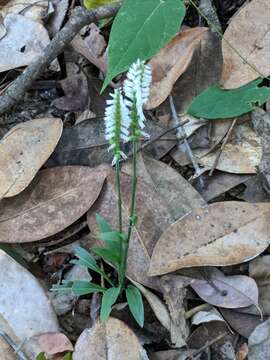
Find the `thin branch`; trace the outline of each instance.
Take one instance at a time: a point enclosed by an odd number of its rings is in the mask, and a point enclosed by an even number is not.
[[[17,77],[15,81],[9,86],[4,95],[0,96],[0,115],[11,109],[19,100],[23,99],[25,93],[31,86],[34,80],[36,80],[43,72],[46,68],[65,48],[82,28],[90,23],[95,22],[101,19],[110,17],[116,14],[120,6],[121,2],[112,4],[92,10],[88,10],[81,7],[75,8],[70,18],[62,29],[57,33],[48,46],[44,49],[44,54],[28,66],[21,75]]]
[[[185,149],[186,154],[191,162],[195,170],[196,178],[197,176],[199,180],[199,184],[202,190],[204,188],[204,184],[203,180],[200,175],[201,175],[201,171],[199,166],[193,154],[189,144],[186,138],[186,134],[184,129],[181,125],[178,129],[178,136],[179,134],[181,141],[183,138],[183,142]],[[170,103],[171,110],[173,118],[176,124],[181,124],[180,120],[177,114],[172,96],[170,95],[169,99]]]
[[[1,330],[0,331],[0,335],[10,347],[14,352],[15,355],[18,360],[29,360],[29,359],[22,351],[20,346],[18,347],[14,342],[9,335]]]

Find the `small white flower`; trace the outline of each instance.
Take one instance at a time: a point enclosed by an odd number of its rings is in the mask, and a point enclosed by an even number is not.
[[[132,110],[133,106],[136,108],[138,127],[142,130],[145,126],[145,117],[143,111],[143,105],[145,105],[148,100],[150,90],[150,86],[152,79],[151,68],[142,61],[138,59],[135,63],[132,64],[127,74],[127,78],[124,83],[124,90],[126,97],[130,100],[126,103]],[[143,136],[147,134],[142,133]],[[131,120],[134,122],[134,119]]]
[[[105,113],[105,139],[109,141],[109,150],[112,150],[114,157],[112,163],[113,166],[121,157],[126,159],[126,155],[121,151],[120,144],[121,140],[125,142],[129,141],[129,127],[131,122],[128,109],[121,93],[119,89],[116,89],[111,95],[112,99],[107,100],[107,107]]]

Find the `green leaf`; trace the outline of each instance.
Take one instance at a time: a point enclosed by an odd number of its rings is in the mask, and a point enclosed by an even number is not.
[[[196,97],[192,102],[188,110],[188,113],[196,117],[200,117],[208,119],[220,119],[236,117],[249,112],[253,110],[256,106],[264,104],[270,96],[270,88],[266,87],[257,87],[262,81],[262,79],[258,79],[240,88],[231,90],[224,90],[217,86],[211,86]]]
[[[101,309],[100,318],[102,323],[106,322],[111,312],[112,308],[118,297],[120,292],[120,287],[112,287],[105,291],[102,298]]]
[[[88,281],[75,281],[74,280],[72,289],[76,296],[86,295],[87,294],[99,292],[105,292],[106,290],[106,289],[96,284],[92,283]]]
[[[40,353],[36,356],[36,360],[47,360],[47,357],[46,357],[44,352],[41,353]]]
[[[70,352],[66,354],[62,359],[63,360],[72,360],[72,352],[71,354]]]
[[[51,291],[54,291],[63,292],[63,293],[71,291],[73,286],[73,281],[69,281],[63,280],[61,284],[54,284],[52,287]]]
[[[108,71],[103,85],[102,92],[113,78],[120,73],[126,71],[132,63],[138,59],[143,60],[149,59],[159,51],[179,30],[185,14],[185,7],[182,0],[125,0],[116,17],[113,23],[109,41],[108,60]]]
[[[72,260],[71,263],[76,264],[82,265],[87,267],[92,270],[98,272],[98,270],[100,270],[94,258],[88,251],[83,248],[79,246],[76,246],[75,248],[75,252],[76,258],[77,256],[79,260]]]
[[[96,221],[98,225],[100,232],[103,233],[111,232],[113,231],[111,227],[107,222],[101,215],[97,214],[96,215]]]
[[[120,263],[120,255],[119,251],[115,250],[111,248],[106,248],[94,247],[92,248],[93,252],[94,252],[104,260],[116,266],[117,267],[119,267]]]
[[[141,328],[144,324],[144,307],[142,297],[140,291],[135,286],[131,285],[129,285],[126,290],[126,295],[129,308],[133,316]]]

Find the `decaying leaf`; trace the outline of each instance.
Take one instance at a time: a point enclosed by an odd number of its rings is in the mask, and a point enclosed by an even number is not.
[[[222,78],[221,82],[224,88],[229,89],[237,88],[244,85],[261,76],[267,77],[270,72],[269,52],[270,46],[270,4],[268,0],[256,0],[247,3],[231,20],[227,29],[225,32],[222,44],[224,61]],[[238,53],[243,57],[241,58]]]
[[[251,204],[247,203],[231,201],[211,204],[207,207],[200,208],[182,218],[170,226],[163,234],[158,241],[155,247],[152,255],[149,273],[151,275],[159,275],[178,270],[185,267],[202,266],[223,266],[241,263],[250,260],[265,250],[269,244],[270,238],[269,232],[270,228],[269,215],[270,217],[270,205],[266,203]]]
[[[107,174],[107,167],[102,167],[94,169],[85,167],[68,166],[41,170],[30,186],[20,194],[15,197],[3,199],[1,203],[0,224],[0,242],[13,243],[36,241],[52,235],[62,230],[77,220],[90,208],[97,198],[100,192]]]
[[[204,323],[215,321],[224,321],[224,320],[218,311],[214,308],[211,309],[203,311],[200,311],[193,316],[191,321],[192,325],[198,325]]]
[[[79,165],[96,166],[106,162],[111,164],[112,158],[112,153],[108,151],[108,144],[104,136],[104,122],[99,118],[86,120],[73,127],[64,129],[63,134],[55,151],[49,161],[49,166],[64,165]],[[176,138],[174,134],[166,134],[166,140],[162,138],[161,140],[155,142],[144,150],[145,153],[158,159],[162,157],[174,147],[176,143]],[[150,120],[147,120],[145,131],[152,137],[160,134],[165,130],[156,123]],[[130,149],[130,146],[126,143],[124,149],[127,154]],[[95,99],[99,97],[97,94],[94,94]]]
[[[8,255],[0,249],[0,265],[1,269],[0,276],[0,316],[4,318],[20,342],[24,340],[45,332],[58,332],[59,329],[56,317],[45,293],[41,286],[31,273],[29,272]],[[23,348],[31,359],[35,357],[41,350],[34,341],[27,340]],[[12,338],[14,334],[10,334]]]
[[[100,33],[99,27],[93,23],[88,26],[82,29],[79,34],[77,34],[71,42],[73,49],[82,55],[92,63],[98,67],[105,74],[107,67],[107,58],[105,50],[106,50],[107,44],[104,38]]]
[[[191,286],[203,300],[213,305],[228,308],[235,308],[246,307],[251,305],[258,304],[258,288],[255,281],[250,277],[242,275],[226,276],[219,270],[213,267],[209,273],[209,279],[205,280],[200,280],[196,279],[191,282]]]
[[[138,174],[142,179],[156,190],[159,195],[163,198],[175,220],[178,219],[197,207],[205,205],[205,202],[192,186],[177,172],[174,169],[162,162],[149,157],[140,155],[138,158]],[[131,176],[132,173],[132,161],[124,163],[122,170]]]
[[[157,287],[157,280],[147,276],[148,269],[151,255],[156,242],[163,231],[173,222],[173,218],[169,212],[167,207],[162,198],[144,182],[139,180],[138,182],[136,204],[136,212],[140,215],[137,223],[134,228],[132,237],[130,243],[128,259],[128,268],[127,273],[129,277],[138,282],[147,286],[153,287]],[[117,228],[117,213],[115,210],[117,207],[117,191],[115,185],[115,176],[112,172],[108,177],[103,189],[102,193],[98,200],[89,211],[87,217],[89,228],[93,233],[97,233],[96,212],[104,218],[111,224],[112,228]],[[123,208],[123,221],[125,228],[128,223],[129,210],[131,197],[131,179],[128,175],[122,174],[121,181],[121,185]]]
[[[226,144],[222,152],[216,167],[218,170],[231,173],[244,174],[255,174],[257,171],[257,167],[260,163],[262,155],[262,151],[261,140],[251,128],[245,124],[241,124],[236,127],[234,132],[231,135],[230,141]],[[217,156],[217,151],[211,152],[205,156],[201,155],[205,150],[201,151],[195,151],[195,153],[198,157],[198,160],[201,165],[212,167],[213,164]]]
[[[265,360],[269,358],[270,354],[270,319],[269,319],[264,322],[256,327],[254,331],[251,334],[248,340],[248,348],[249,346],[248,359],[251,360]]]
[[[38,1],[34,0],[24,0],[23,2],[20,0],[9,0],[9,2],[4,6],[0,8],[0,14],[4,18],[9,14],[19,14],[24,16],[29,19],[42,23],[42,20],[48,15],[49,1],[47,0],[42,0]]]
[[[136,336],[123,322],[115,318],[110,317],[107,322],[103,325],[98,321],[92,329],[85,329],[78,339],[75,348],[73,355],[73,360],[148,360],[147,355]]]
[[[55,118],[44,118],[31,120],[13,127],[4,137],[0,143],[0,197],[10,197],[18,194],[27,187],[43,164],[44,164],[51,154],[56,146],[62,133],[62,123],[61,119]]]
[[[73,351],[73,346],[69,339],[63,333],[57,332],[46,332],[48,333],[43,333],[39,335],[36,337],[39,344],[43,352],[44,352],[48,355],[53,355],[64,352],[69,351]]]
[[[152,69],[153,78],[150,90],[150,96],[146,106],[147,109],[153,109],[160,105],[170,94],[174,84],[187,68],[192,58],[194,51],[201,41],[203,35],[209,28],[198,27],[197,28],[187,29],[179,33],[156,55],[148,62]]]
[[[1,60],[0,65],[0,72],[2,72],[19,67],[28,65],[42,55],[45,48],[50,42],[48,34],[46,30],[42,25],[19,14],[8,14],[5,18],[3,23],[6,29],[7,33],[4,37],[0,39],[0,56]]]

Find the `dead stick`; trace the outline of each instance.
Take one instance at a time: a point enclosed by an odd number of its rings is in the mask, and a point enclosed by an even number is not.
[[[220,149],[216,157],[211,169],[209,173],[209,176],[212,176],[215,169],[218,164],[219,160],[223,150],[224,150],[225,146],[227,143],[234,127],[237,120],[236,117],[232,122],[230,127],[223,141]]]
[[[200,175],[201,175],[201,172],[196,160],[193,154],[189,144],[186,138],[186,134],[184,129],[181,125],[184,122],[180,122],[179,116],[177,114],[173,99],[174,98],[170,95],[169,97],[171,112],[174,120],[176,124],[180,124],[178,131],[181,139],[183,139],[183,141],[185,148],[186,153],[193,166],[194,167],[196,176],[199,178],[199,184],[202,190],[204,188],[204,184],[203,180]]]
[[[20,100],[22,99],[25,93],[31,86],[34,80],[38,78],[46,68],[65,48],[82,28],[87,25],[100,19],[111,17],[116,14],[120,6],[120,2],[118,2],[113,4],[98,8],[94,10],[88,10],[81,7],[75,8],[70,18],[62,29],[57,33],[48,46],[44,49],[44,54],[28,66],[21,75],[17,77],[15,81],[11,84],[4,94],[0,98],[0,115],[9,110]]]

